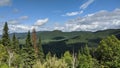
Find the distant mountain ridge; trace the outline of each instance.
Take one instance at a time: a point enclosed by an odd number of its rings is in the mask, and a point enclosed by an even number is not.
[[[79,42],[84,42],[89,43],[90,41],[90,40],[95,40],[99,40],[111,35],[116,35],[119,39],[120,33],[120,29],[108,29],[106,30],[102,30],[94,32],[86,31],[79,31],[67,32],[63,32],[59,30],[49,31],[38,31],[37,33],[37,37],[41,37],[43,43],[47,43],[51,41],[57,41],[68,40],[70,43],[70,40],[72,40],[76,41],[74,40],[78,41],[79,39]],[[17,38],[20,40],[24,40],[26,38],[27,32],[25,33],[15,33]],[[11,34],[8,35],[12,38],[13,34],[12,32]],[[0,36],[1,38],[1,34]],[[99,41],[95,41],[97,42]],[[91,41],[92,42],[94,41]]]
[[[56,54],[59,58],[63,53],[64,55],[64,52],[69,50],[70,51],[72,52],[74,48],[75,53],[76,52],[77,52],[86,45],[88,45],[90,47],[97,47],[102,39],[103,39],[109,36],[114,35],[119,39],[120,39],[120,29],[106,29],[108,30],[103,30],[94,32],[86,31],[79,31],[67,32],[63,32],[58,30],[52,31],[39,31],[35,34],[37,34],[37,38],[41,37],[42,44],[44,52],[46,55],[49,52],[53,53],[51,54]],[[25,41],[27,33],[27,32],[25,33],[16,33],[16,37],[19,39],[20,45],[25,45]],[[12,32],[9,36],[12,38],[13,34]]]

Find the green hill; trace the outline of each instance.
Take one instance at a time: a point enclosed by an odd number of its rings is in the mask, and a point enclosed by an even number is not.
[[[45,55],[46,54],[50,51],[52,53],[57,55],[58,56],[59,56],[65,52],[65,51],[70,50],[68,51],[73,51],[74,48],[74,51],[78,52],[78,51],[82,46],[83,48],[86,44],[90,47],[97,47],[97,46],[102,39],[108,37],[106,36],[115,35],[119,40],[120,38],[120,29],[109,29],[107,30],[98,31],[94,32],[86,31],[81,31],[67,32],[63,32],[58,30],[50,31],[38,31],[37,33],[37,37],[41,37],[43,47],[44,51]],[[25,44],[25,40],[27,33],[16,33],[16,35],[20,42],[20,44],[24,45]],[[11,39],[13,35],[14,34],[10,34]]]

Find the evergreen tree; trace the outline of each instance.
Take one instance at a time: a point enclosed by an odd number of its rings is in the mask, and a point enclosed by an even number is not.
[[[64,54],[63,58],[67,64],[68,64],[69,68],[73,68],[72,67],[73,58],[69,51],[66,51]]]
[[[26,40],[26,44],[24,48],[23,49],[22,58],[23,56],[23,64],[24,62],[23,67],[24,68],[32,68],[32,64],[33,65],[35,60],[35,56],[34,49],[31,42],[31,37],[30,32],[29,30],[27,36]]]
[[[30,32],[29,30],[27,35],[26,42],[26,46],[24,47],[29,47],[27,48],[32,47],[31,37]]]
[[[8,31],[9,30],[7,22],[6,21],[3,29],[2,40],[2,44],[5,46],[10,46],[10,40],[9,36]]]
[[[78,55],[78,68],[100,68],[100,67],[96,59],[92,58],[91,54],[90,56],[90,51],[87,45],[86,45],[83,50],[83,53],[79,52]]]
[[[14,33],[12,38],[12,42],[13,50],[18,53],[19,49],[19,42],[17,38],[16,37],[15,33]]]
[[[11,67],[12,59],[14,55],[14,52],[13,52],[10,40],[9,36],[8,31],[9,30],[7,22],[6,21],[3,29],[2,42],[2,44],[6,47],[8,55],[8,63],[9,67]]]
[[[38,47],[38,56],[42,62],[44,56],[43,47],[42,48],[41,38],[39,36]]]
[[[90,51],[88,46],[86,45],[84,48],[84,53],[86,56],[90,56]]]

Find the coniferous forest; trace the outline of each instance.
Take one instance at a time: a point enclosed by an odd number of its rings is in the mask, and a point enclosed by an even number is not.
[[[15,33],[12,34],[14,35],[10,38],[9,32],[9,28],[7,22],[4,24],[3,31],[0,43],[0,68],[119,68],[120,66],[120,40],[114,35],[112,35],[108,36],[101,40],[100,41],[96,47],[94,46],[89,46],[87,43],[82,45],[80,43],[78,48],[74,48],[75,44],[73,45],[69,45],[70,48],[70,46],[74,49],[70,49],[68,48],[64,51],[62,51],[62,49],[58,52],[57,53],[58,49],[54,50],[55,48],[50,51],[46,52],[45,50],[45,46],[47,49],[51,48],[41,42],[42,40],[40,34],[39,36],[35,33],[37,33],[35,29],[33,29],[31,33],[29,30],[26,36],[24,41],[25,43],[21,45],[21,43],[18,38],[17,38]],[[63,48],[67,48],[61,45],[55,44],[59,47],[62,46]],[[71,40],[70,42],[77,42],[72,40]],[[52,52],[52,50],[55,51],[56,51],[56,53]],[[55,54],[58,53],[59,53],[59,55]],[[78,47],[78,44],[77,45]]]
[[[0,68],[120,68],[120,0],[0,0]]]

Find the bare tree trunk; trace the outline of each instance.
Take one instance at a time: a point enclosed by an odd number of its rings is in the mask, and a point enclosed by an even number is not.
[[[74,45],[73,47],[73,54],[72,59],[73,57],[72,61],[73,59],[72,64],[72,68],[76,68],[76,53],[74,51]]]
[[[9,56],[8,61],[9,68],[11,67],[12,60],[14,53],[9,49],[7,49],[8,53]]]
[[[71,57],[73,57],[72,61],[73,59],[72,64],[72,68],[75,68],[75,60],[74,49],[74,45],[73,47],[73,56]]]

